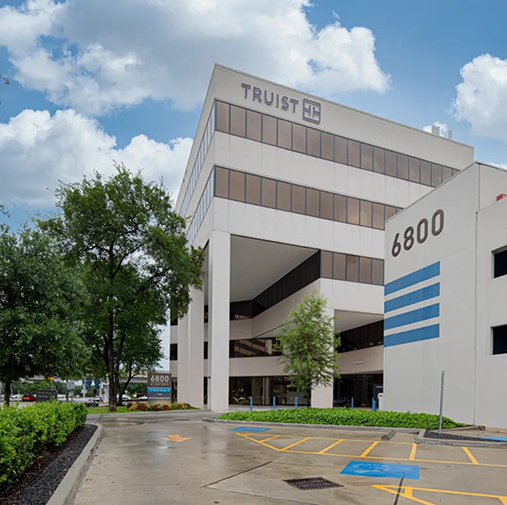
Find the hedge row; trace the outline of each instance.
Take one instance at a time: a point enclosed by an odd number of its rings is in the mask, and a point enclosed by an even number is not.
[[[87,415],[85,404],[47,402],[21,408],[16,406],[12,406],[0,408],[0,493],[5,492],[10,484],[14,483],[33,462],[39,453],[45,448],[62,444],[77,427],[84,425]]]
[[[147,403],[143,402],[131,402],[127,403],[127,407],[129,411],[159,411],[182,410],[190,410],[192,407],[187,403],[176,403],[160,405],[156,404],[151,405]]]
[[[286,423],[315,424],[351,426],[362,426],[423,429],[437,429],[439,425],[439,416],[428,414],[381,411],[374,412],[369,410],[342,408],[331,409],[309,408],[300,408],[298,409],[285,409],[261,411],[230,412],[222,415],[218,419],[245,421],[275,422]],[[464,425],[443,417],[443,428],[452,428]]]

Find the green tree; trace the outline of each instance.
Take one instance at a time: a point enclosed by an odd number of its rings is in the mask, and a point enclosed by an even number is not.
[[[118,383],[124,350],[131,333],[131,325],[142,310],[142,323],[166,324],[168,311],[175,317],[181,317],[187,312],[190,301],[190,288],[202,288],[201,272],[204,256],[202,249],[189,246],[186,236],[186,220],[174,211],[169,193],[162,183],[158,184],[144,182],[140,172],[133,174],[124,167],[116,165],[116,174],[106,179],[96,172],[95,178],[68,185],[61,184],[56,194],[56,204],[62,212],[42,222],[41,226],[57,237],[69,261],[79,263],[84,271],[84,283],[89,297],[84,317],[86,342],[94,352],[96,366],[100,358],[107,373],[109,385],[109,411],[116,411]]]
[[[339,376],[339,368],[337,364],[338,355],[336,351],[340,343],[340,339],[334,328],[334,318],[326,314],[327,299],[314,292],[306,295],[301,303],[292,310],[282,326],[275,333],[277,340],[277,347],[283,354],[276,360],[284,366],[284,373],[288,375],[291,381],[290,386],[306,394],[308,407],[311,405],[311,390],[318,386],[332,386],[334,378]]]
[[[78,279],[73,271],[67,267],[51,239],[38,229],[25,226],[15,235],[6,225],[0,225],[0,380],[5,386],[4,394],[5,404],[9,404],[12,382],[24,377],[31,377],[37,375],[54,376],[64,369],[71,369],[76,371],[86,358],[85,347],[79,334],[80,326],[77,319],[82,293]]]

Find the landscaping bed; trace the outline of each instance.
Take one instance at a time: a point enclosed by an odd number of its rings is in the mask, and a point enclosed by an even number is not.
[[[436,415],[428,414],[379,411],[375,412],[368,410],[341,408],[331,409],[309,408],[300,408],[298,409],[285,409],[262,411],[231,412],[221,415],[218,419],[227,420],[259,422],[333,425],[344,426],[364,426],[394,428],[430,429],[438,429],[440,418]],[[465,426],[450,419],[443,417],[443,428],[447,429]]]

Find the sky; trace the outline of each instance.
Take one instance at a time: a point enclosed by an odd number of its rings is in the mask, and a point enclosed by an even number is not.
[[[97,171],[112,174],[114,161],[123,163],[132,170],[142,169],[147,180],[162,179],[176,197],[190,149],[213,65],[219,63],[421,129],[439,123],[444,134],[451,129],[455,140],[475,146],[476,160],[507,166],[507,33],[504,29],[507,5],[503,0],[486,0],[480,3],[467,0],[427,0],[423,2],[391,0],[174,0],[0,0],[0,71],[12,84],[0,86],[0,201],[10,212],[11,218],[0,218],[15,227],[37,212],[53,211],[54,191],[60,182],[74,182]]]

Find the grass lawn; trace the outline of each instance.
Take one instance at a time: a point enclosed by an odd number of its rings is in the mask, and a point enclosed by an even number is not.
[[[87,410],[88,414],[104,414],[109,413],[108,408],[108,406],[101,406],[97,407],[88,407]],[[128,412],[127,407],[128,406],[118,406],[117,409],[116,413],[124,413]]]

